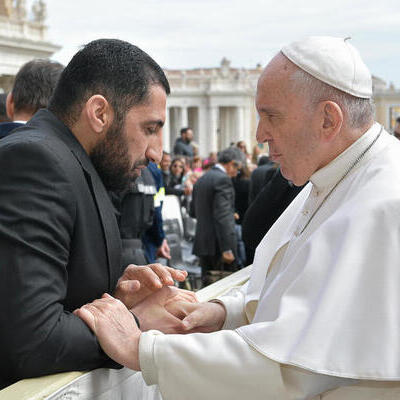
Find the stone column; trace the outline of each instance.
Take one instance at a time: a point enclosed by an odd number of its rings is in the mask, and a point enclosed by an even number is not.
[[[187,107],[182,107],[180,108],[181,120],[180,119],[181,126],[179,128],[179,132],[180,130],[180,129],[188,126],[188,111]]]
[[[211,106],[209,109],[209,125],[207,134],[208,148],[208,153],[212,151],[218,151],[218,139],[219,117],[219,107],[215,106]]]
[[[207,111],[206,107],[202,105],[203,106],[199,106],[198,119],[198,136],[199,152],[200,156],[204,158],[208,156],[208,132],[209,126],[207,115]]]
[[[170,116],[169,118],[170,110],[168,106],[166,109],[166,116],[164,125],[163,130],[163,150],[170,152],[171,150],[171,146],[170,127]]]
[[[248,106],[244,108],[244,139],[246,142],[247,148],[250,153],[251,151],[253,139],[255,138],[255,132],[252,131],[251,120],[251,112],[249,106]]]
[[[244,107],[236,107],[236,123],[237,121],[236,128],[236,142],[240,140],[246,140],[245,134],[244,123]]]

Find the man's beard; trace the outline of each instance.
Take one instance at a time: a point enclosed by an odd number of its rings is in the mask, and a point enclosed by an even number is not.
[[[114,120],[105,137],[102,141],[95,145],[90,154],[90,158],[107,191],[120,192],[126,189],[132,181],[138,177],[137,169],[148,164],[147,159],[138,160],[131,167],[131,160],[129,156],[127,141],[123,129],[123,122],[117,122]]]

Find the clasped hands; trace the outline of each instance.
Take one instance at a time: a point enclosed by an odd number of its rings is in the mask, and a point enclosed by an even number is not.
[[[146,266],[128,266],[118,283],[113,297],[106,293],[102,297],[74,311],[74,314],[81,318],[96,335],[103,350],[113,359],[123,365],[135,370],[139,370],[138,347],[141,331],[156,329],[166,333],[212,332],[221,329],[226,317],[225,307],[220,304],[210,302],[198,303],[194,293],[171,286],[174,279],[180,281],[184,280],[187,273],[157,264]],[[137,326],[131,312],[137,316],[140,322],[140,330]]]

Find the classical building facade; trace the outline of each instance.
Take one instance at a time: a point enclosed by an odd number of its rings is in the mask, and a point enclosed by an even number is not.
[[[394,85],[392,84],[387,85],[386,82],[379,78],[374,77],[374,85],[373,90],[374,94],[374,98],[376,109],[376,120],[386,127],[391,132],[394,128],[396,118],[400,117],[400,89],[394,87]]]
[[[218,68],[203,68],[188,70],[166,70],[172,91],[167,103],[167,119],[164,131],[164,147],[168,150],[172,150],[174,142],[179,134],[180,128],[187,126],[192,127],[195,135],[194,141],[198,144],[200,155],[205,156],[210,152],[226,147],[232,142],[245,140],[248,144],[252,143],[257,121],[254,103],[254,95],[258,78],[262,70],[261,65],[253,69],[244,69],[232,68],[229,61],[224,58]]]
[[[256,143],[255,136],[257,121],[257,115],[254,104],[257,80],[262,70],[261,66],[251,69],[241,69],[231,67],[230,62],[224,58],[218,68],[204,68],[185,70],[165,70],[171,86],[171,93],[167,102],[167,118],[164,131],[164,146],[167,151],[171,151],[181,128],[188,126],[192,127],[195,135],[195,141],[198,145],[200,156],[206,156],[211,151],[216,151],[228,146],[232,142],[243,140],[247,143],[248,150]],[[376,106],[376,119],[389,130],[393,130],[395,118],[400,116],[400,91],[392,85],[388,87],[384,81],[374,76],[373,81],[374,99]]]
[[[6,92],[10,90],[14,77],[22,65],[35,58],[49,58],[61,47],[49,42],[46,38],[47,27],[45,26],[46,12],[46,6],[43,0],[35,0],[30,10],[27,9],[25,0],[0,0],[0,91]]]

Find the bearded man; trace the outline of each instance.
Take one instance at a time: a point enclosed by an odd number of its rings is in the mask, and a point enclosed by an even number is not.
[[[284,47],[265,68],[258,82],[256,106],[260,117],[257,130],[257,141],[268,143],[272,160],[279,163],[283,176],[298,186],[310,181],[271,228],[256,250],[250,283],[213,302],[190,305],[181,304],[181,308],[166,307],[182,317],[188,332],[210,332],[206,334],[165,335],[155,331],[141,333],[122,304],[108,296],[82,308],[77,312],[96,332],[105,351],[115,359],[133,369],[141,369],[147,384],[158,384],[164,400],[197,399],[324,399],[327,391],[341,387],[337,394],[327,394],[328,399],[349,399],[352,388],[345,392],[343,387],[355,385],[369,387],[379,384],[375,381],[400,381],[399,347],[400,295],[400,231],[399,226],[400,180],[392,178],[400,173],[400,143],[373,120],[371,76],[356,49],[345,39],[326,37],[312,37]],[[380,397],[364,393],[363,399],[398,397],[387,392]],[[383,382],[380,386],[389,389],[390,385]]]
[[[71,370],[86,370],[113,364],[102,351],[95,337],[82,321],[71,313],[76,308],[99,297],[105,292],[113,293],[131,308],[152,291],[164,285],[173,285],[173,279],[183,280],[186,274],[157,265],[137,267],[129,266],[124,273],[121,269],[121,242],[115,215],[107,191],[122,189],[150,161],[159,162],[162,152],[162,128],[165,120],[166,98],[170,91],[168,81],[159,65],[139,48],[120,40],[99,40],[90,43],[77,53],[63,72],[47,109],[41,110],[19,131],[3,140],[0,145],[0,250],[1,257],[0,278],[0,388],[20,379]]]

